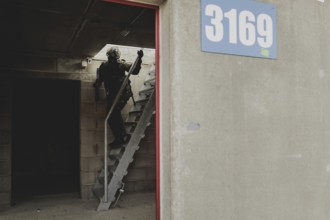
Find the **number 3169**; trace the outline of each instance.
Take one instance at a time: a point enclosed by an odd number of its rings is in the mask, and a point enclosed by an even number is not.
[[[238,13],[236,9],[232,9],[224,13],[220,6],[212,4],[208,4],[205,9],[205,15],[211,17],[210,22],[211,25],[205,25],[205,32],[207,39],[213,42],[219,42],[223,40],[224,34],[227,31],[229,35],[229,43],[234,44],[238,44],[238,39],[242,45],[249,46],[253,46],[257,42],[260,47],[265,48],[270,48],[273,44],[273,22],[271,17],[267,14],[262,13],[256,16],[250,11],[244,10]],[[228,21],[228,28],[229,30],[224,30],[225,27],[223,23],[226,18]]]

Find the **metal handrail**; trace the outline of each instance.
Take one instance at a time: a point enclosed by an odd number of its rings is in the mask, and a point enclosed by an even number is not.
[[[127,83],[132,72],[136,67],[139,60],[139,56],[138,56],[133,64],[130,69],[118,93],[106,117],[104,125],[105,126],[104,145],[104,202],[107,203],[108,201],[108,168],[107,164],[108,156],[108,149],[107,147],[108,143],[107,138],[108,140],[107,134],[108,136],[107,122],[113,111]]]

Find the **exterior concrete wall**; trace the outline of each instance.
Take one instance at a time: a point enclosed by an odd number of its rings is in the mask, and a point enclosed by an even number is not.
[[[162,166],[161,171],[162,219],[182,220],[187,219],[258,220],[273,219],[308,220],[312,219],[329,220],[330,190],[329,178],[330,172],[330,115],[330,47],[328,40],[330,33],[330,4],[317,1],[290,1],[278,0],[262,2],[271,2],[277,6],[278,60],[272,60],[207,53],[201,52],[200,25],[200,0],[170,0],[160,7],[161,19],[161,140]]]

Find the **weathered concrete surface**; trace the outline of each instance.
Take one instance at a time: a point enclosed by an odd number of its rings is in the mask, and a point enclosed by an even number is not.
[[[0,219],[3,220],[40,219],[44,220],[48,219],[75,220],[87,220],[91,219],[96,220],[102,220],[107,219],[120,220],[124,219],[129,220],[155,220],[155,193],[140,193],[138,194],[124,194],[118,203],[118,207],[110,211],[100,212],[95,211],[98,203],[94,200],[85,201],[78,199],[78,196],[69,194],[67,195],[62,195],[42,197],[37,198],[31,201],[25,201],[24,203],[20,203],[4,212],[0,213]]]
[[[330,45],[328,41],[330,34],[330,4],[317,1],[290,1],[278,0],[270,1],[277,6],[278,60],[271,60],[207,53],[201,52],[200,25],[200,0],[170,0],[161,7],[161,21],[167,24],[161,27],[161,49],[165,48],[161,55],[161,74],[167,85],[162,82],[161,107],[162,118],[161,125],[162,156],[167,160],[162,163],[162,201],[165,206],[162,212],[162,219],[183,220],[189,219],[256,220],[275,219],[308,220],[312,219],[325,220],[330,219],[330,180],[330,117]],[[169,183],[171,192],[166,195]],[[167,208],[170,194],[170,208]],[[170,152],[170,160],[166,153]]]
[[[12,132],[12,80],[2,80],[0,83],[0,143],[0,210],[9,206],[11,201],[11,152],[12,140],[11,136]]]
[[[172,112],[175,107],[172,102],[173,97],[172,94],[172,79],[174,75],[174,59],[171,52],[174,46],[173,43],[173,35],[170,35],[173,20],[170,19],[172,11],[172,1],[168,1],[160,6],[160,31],[159,35],[161,44],[160,53],[160,67],[159,79],[160,83],[159,87],[160,95],[159,105],[160,131],[160,171],[159,175],[161,180],[160,187],[161,187],[160,194],[160,215],[162,220],[170,220],[172,211],[171,209],[172,199],[172,166],[171,164],[173,160],[171,146],[172,117]]]

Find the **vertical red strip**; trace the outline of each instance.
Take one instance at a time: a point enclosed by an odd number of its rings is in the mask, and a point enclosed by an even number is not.
[[[156,31],[155,29],[156,53],[156,70],[155,68],[156,74],[156,220],[160,220],[160,76],[159,72],[160,68],[160,46],[159,19],[159,10],[158,7],[155,11],[155,23]]]

